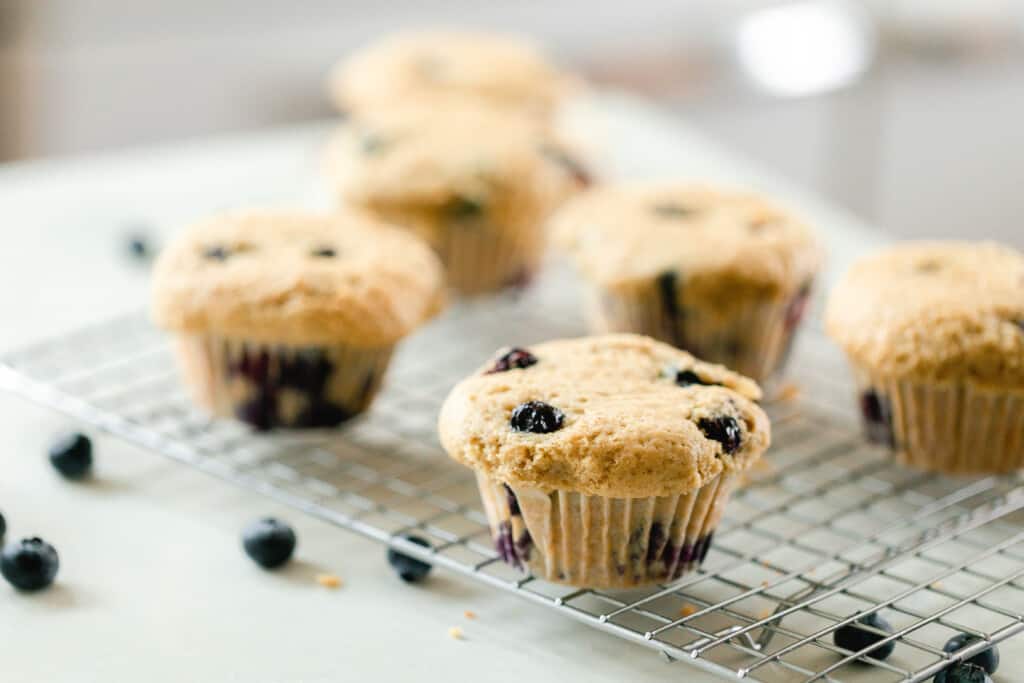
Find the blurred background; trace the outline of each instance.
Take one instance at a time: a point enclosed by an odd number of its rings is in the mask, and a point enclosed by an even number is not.
[[[1024,246],[1024,0],[772,0],[518,0],[514,2],[467,0],[259,0],[0,0],[0,161],[87,153],[320,119],[330,115],[322,85],[325,71],[338,57],[379,34],[403,26],[431,24],[486,27],[528,33],[546,44],[558,58],[602,85],[635,91],[658,101],[726,145],[814,189],[886,229],[904,236],[989,237]]]

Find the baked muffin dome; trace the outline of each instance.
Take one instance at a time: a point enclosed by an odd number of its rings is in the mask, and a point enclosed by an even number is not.
[[[687,353],[639,335],[608,335],[548,342],[525,349],[533,360],[528,366],[495,371],[493,362],[455,387],[443,406],[439,424],[442,443],[452,457],[498,481],[546,490],[559,489],[617,498],[673,495],[699,488],[723,472],[744,470],[769,446],[769,420],[756,402],[761,392],[755,383],[722,367],[702,362]]]
[[[422,242],[401,230],[352,210],[325,215],[285,210],[252,210],[223,213],[196,224],[164,251],[155,267],[153,285],[153,316],[160,326],[182,333],[210,333],[299,344],[344,343],[359,346],[391,345],[437,312],[441,301],[442,272],[436,258]]]
[[[481,31],[436,29],[396,33],[364,48],[341,62],[332,70],[328,86],[332,100],[343,112],[356,113],[407,105],[411,102],[427,103],[454,97],[480,99],[493,105],[547,116],[553,112],[570,85],[571,79],[550,64],[537,46],[525,39],[504,34]]]

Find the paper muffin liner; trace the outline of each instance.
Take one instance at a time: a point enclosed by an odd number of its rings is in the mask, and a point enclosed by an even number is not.
[[[1007,473],[1024,468],[1024,391],[981,387],[968,382],[958,383],[888,379],[856,366],[854,372],[859,391],[858,398],[866,436],[870,441],[890,447],[899,461],[917,469],[962,475]]]
[[[506,563],[548,581],[582,587],[621,589],[674,581],[699,567],[706,555],[728,499],[738,480],[736,474],[720,475],[697,490],[674,496],[639,498],[614,498],[557,490],[548,492],[522,487],[512,487],[478,472],[477,480],[497,551]]]
[[[755,299],[731,303],[727,312],[711,305],[701,306],[683,302],[681,284],[669,273],[628,289],[612,289],[593,285],[588,292],[588,316],[597,332],[630,332],[644,334],[692,353],[703,360],[722,364],[761,383],[775,379],[784,370],[810,296],[811,284],[806,284],[789,298],[775,299]]]
[[[314,428],[335,427],[366,409],[379,389],[392,352],[393,346],[364,349],[346,345],[302,346],[268,343],[210,335],[178,335],[177,354],[183,378],[195,401],[217,416],[236,418],[260,430],[279,428]]]

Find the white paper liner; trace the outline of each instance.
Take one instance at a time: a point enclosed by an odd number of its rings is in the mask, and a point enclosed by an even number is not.
[[[477,481],[498,552],[506,562],[521,569],[529,569],[535,576],[552,582],[592,588],[628,588],[674,581],[698,567],[706,555],[728,499],[738,480],[735,474],[720,475],[699,489],[675,496],[626,499],[584,495],[567,491],[546,492],[522,487],[509,487],[478,472]]]
[[[893,451],[899,461],[918,469],[953,474],[992,474],[1007,473],[1024,468],[1024,391],[979,387],[969,382],[957,383],[889,379],[874,375],[864,368],[854,368],[861,398],[870,390],[878,397],[882,407],[882,422],[888,422],[891,429]],[[876,423],[871,427],[876,433],[885,425]]]
[[[380,387],[393,347],[363,349],[344,345],[304,347],[256,342],[213,335],[178,335],[176,348],[183,379],[195,401],[216,416],[238,418],[260,429],[334,426],[363,411],[369,406]]]

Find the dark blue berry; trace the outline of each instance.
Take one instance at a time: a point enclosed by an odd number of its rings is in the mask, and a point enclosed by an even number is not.
[[[81,479],[90,473],[92,466],[92,444],[88,437],[80,433],[72,433],[62,436],[49,447],[49,458],[51,463],[62,476],[71,479]]]
[[[891,409],[887,398],[870,389],[860,396],[860,407],[867,438],[871,442],[894,447],[895,443],[895,438],[891,423]]]
[[[247,525],[243,531],[242,537],[244,550],[256,563],[267,569],[274,569],[284,564],[291,558],[297,543],[296,534],[289,525],[275,518],[268,517],[256,520]]]
[[[678,386],[683,387],[694,385],[717,386],[719,383],[704,381],[696,372],[688,370],[674,370],[674,381]]]
[[[319,246],[311,251],[311,255],[318,258],[334,258],[337,254],[336,250],[332,247],[328,246]]]
[[[959,662],[940,672],[933,678],[933,683],[993,683],[993,679],[988,674],[984,668],[971,663]]]
[[[19,590],[33,591],[45,588],[53,582],[59,569],[59,557],[54,547],[39,538],[29,538],[6,545],[0,555],[0,571],[6,580]]]
[[[432,565],[422,560],[408,556],[393,548],[389,548],[387,552],[388,563],[392,567],[402,580],[408,583],[416,583],[423,580],[432,569]],[[428,541],[415,535],[404,535],[404,539],[417,545],[427,548],[432,547]]]
[[[729,415],[715,418],[702,418],[698,421],[697,425],[706,438],[721,443],[724,453],[731,454],[738,450],[742,442],[742,430],[737,420]]]
[[[980,652],[963,661],[980,667],[990,674],[997,672],[1000,660],[1000,655],[997,647],[993,644],[991,647]],[[962,633],[953,637],[944,645],[943,650],[948,653],[954,653],[964,648],[974,644],[982,639],[970,634]]]
[[[652,209],[656,215],[666,218],[686,218],[697,212],[693,209],[682,205],[667,202],[663,203],[655,204]]]
[[[557,408],[541,401],[529,401],[516,406],[512,413],[510,423],[513,430],[521,432],[539,433],[540,434],[553,432],[562,428],[564,421],[564,413]]]
[[[836,630],[834,634],[834,645],[853,652],[857,652],[876,644],[887,636],[860,627],[861,623],[887,633],[892,633],[892,627],[887,621],[876,614],[872,613],[860,617],[857,621],[843,626]],[[880,660],[885,660],[891,655],[895,648],[895,641],[888,641],[865,653],[870,657]]]
[[[512,369],[523,369],[531,366],[537,363],[538,359],[531,353],[527,350],[520,348],[514,347],[499,357],[491,368],[484,374],[490,374],[508,371]]]
[[[151,259],[155,253],[148,237],[141,233],[135,233],[127,236],[127,244],[128,254],[135,259],[142,261],[147,261]]]
[[[203,255],[207,260],[220,261],[226,261],[231,252],[225,247],[220,245],[213,245],[215,246],[208,247],[203,251]]]
[[[478,201],[464,197],[458,196],[447,202],[444,208],[446,215],[450,218],[457,221],[464,221],[477,218],[484,213],[484,207],[482,203]]]

